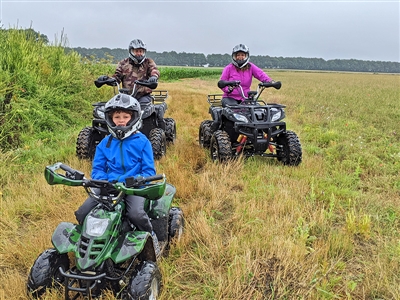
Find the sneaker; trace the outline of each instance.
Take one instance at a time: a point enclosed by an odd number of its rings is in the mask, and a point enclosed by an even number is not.
[[[156,256],[157,257],[159,257],[160,253],[160,248],[157,236],[155,232],[153,230],[151,234],[152,235],[153,243]]]

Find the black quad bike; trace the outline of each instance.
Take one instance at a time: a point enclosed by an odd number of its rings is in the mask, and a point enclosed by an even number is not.
[[[45,167],[45,177],[49,185],[82,186],[90,196],[97,200],[98,204],[86,217],[82,225],[65,222],[60,223],[52,235],[53,248],[48,249],[41,253],[35,261],[30,271],[27,284],[28,295],[36,298],[42,296],[49,288],[59,289],[65,293],[65,299],[90,299],[100,297],[103,291],[110,289],[118,299],[157,299],[162,287],[161,273],[157,265],[158,258],[168,255],[171,243],[178,241],[183,233],[184,223],[183,213],[180,208],[171,206],[176,191],[175,187],[167,183],[164,175],[158,175],[147,177],[128,178],[125,184],[85,178],[83,173],[61,163],[56,164]],[[150,218],[159,242],[159,252],[155,250],[151,233],[137,230],[125,217],[125,195],[138,195],[146,198],[145,209]]]
[[[265,88],[273,87],[280,90],[281,82],[271,82],[259,83],[256,91],[250,91],[247,98],[244,93],[239,81],[221,81],[218,82],[218,88],[228,87],[240,89],[243,99],[243,103],[236,105],[228,105],[223,108],[221,102],[222,98],[222,94],[208,94],[209,112],[214,120],[206,120],[201,123],[199,129],[199,142],[200,146],[210,149],[211,159],[214,161],[225,161],[239,156],[250,157],[255,155],[259,155],[265,157],[273,157],[280,161],[285,165],[296,166],[300,164],[302,160],[302,148],[298,137],[295,132],[286,129],[284,105],[273,103],[267,103],[259,99],[262,92]]]
[[[176,137],[176,124],[173,118],[164,118],[165,111],[167,110],[167,105],[165,101],[168,97],[168,92],[163,90],[154,90],[151,95],[153,99],[152,103],[141,105],[143,124],[141,129],[141,133],[145,134],[152,144],[154,158],[158,160],[166,154],[166,148],[167,144],[174,144]],[[78,135],[76,145],[76,154],[79,159],[93,159],[95,152],[97,146],[103,138],[109,134],[108,128],[104,116],[104,107],[107,102],[98,102],[93,104],[93,115],[92,126],[88,126],[82,129]],[[105,76],[100,76],[95,82],[95,86],[99,88],[105,84],[110,86],[114,86],[114,94],[121,93],[129,94],[129,89],[122,88],[118,87],[117,81],[113,78]],[[136,85],[140,85],[155,89],[157,88],[158,83],[149,83],[146,81],[136,81],[131,96],[135,94]]]

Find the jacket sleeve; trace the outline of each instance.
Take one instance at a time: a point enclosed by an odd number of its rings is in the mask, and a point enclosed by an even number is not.
[[[160,72],[157,67],[156,64],[153,59],[149,58],[148,59],[148,77],[155,76],[158,78],[160,77]]]
[[[223,70],[221,75],[220,80],[229,81],[230,77],[229,78],[230,74],[230,65],[227,65]],[[225,87],[221,89],[225,94],[228,94],[228,91],[229,87]]]
[[[155,165],[154,160],[152,147],[150,141],[146,139],[142,152],[142,166],[141,175],[145,177],[150,176],[152,176],[156,174]]]
[[[111,76],[117,79],[118,83],[121,83],[123,79],[123,61],[120,61],[117,66],[115,72],[115,73]]]
[[[100,143],[96,148],[95,154],[92,165],[92,171],[91,175],[92,179],[101,180],[108,180],[107,167],[107,159],[105,155],[103,150],[105,146],[104,147],[105,143]],[[110,136],[108,136],[103,139],[104,142],[104,140],[108,141],[109,137]]]
[[[262,82],[268,82],[272,80],[263,70],[256,66],[257,65],[252,64],[252,73],[255,78]]]

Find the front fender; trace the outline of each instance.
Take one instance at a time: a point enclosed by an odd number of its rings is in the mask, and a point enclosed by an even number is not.
[[[142,114],[142,119],[145,119],[152,115],[153,113],[157,113],[156,112],[154,105],[150,104],[145,104],[147,105],[143,105],[141,106]]]
[[[156,219],[170,215],[169,214],[169,209],[170,211],[172,201],[176,192],[176,188],[171,184],[167,183],[162,197],[156,200],[150,201],[150,205],[149,209],[148,214],[152,219]]]
[[[150,248],[149,245],[145,246],[148,241],[151,242],[150,234],[148,232],[138,231],[129,231],[124,235],[119,238],[116,245],[113,249],[113,251],[111,254],[111,259],[117,264],[121,263],[132,257],[136,256],[144,250],[149,251],[150,256],[149,259],[154,259],[153,255],[155,255],[154,250],[150,251],[152,248],[152,242]]]
[[[68,222],[61,222],[57,227],[52,236],[52,243],[56,249],[60,254],[71,252],[76,250],[78,242],[81,236],[82,228],[80,225],[76,225]]]

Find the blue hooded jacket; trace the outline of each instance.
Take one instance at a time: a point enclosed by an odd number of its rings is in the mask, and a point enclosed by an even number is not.
[[[122,140],[120,140],[110,135],[106,137],[100,142],[96,148],[95,154],[92,166],[93,166],[91,177],[98,180],[104,180],[121,182],[125,182],[125,179],[129,177],[135,177],[140,175],[145,177],[152,176],[156,174],[152,148],[151,144],[147,137],[142,132],[137,132]],[[108,139],[112,139],[110,144]]]

